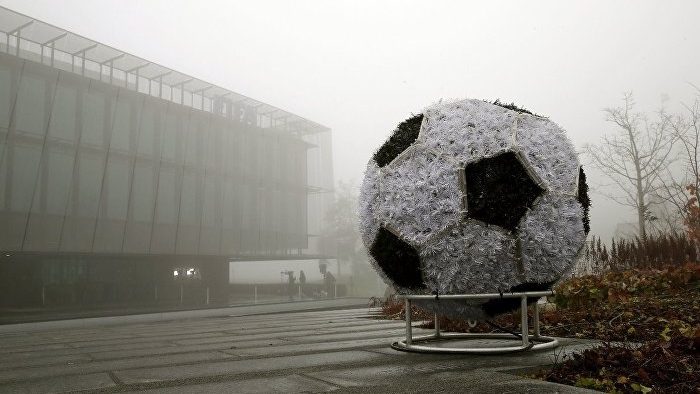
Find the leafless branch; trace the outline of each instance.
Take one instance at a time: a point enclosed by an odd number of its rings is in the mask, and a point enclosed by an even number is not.
[[[640,237],[646,238],[646,228],[645,223],[650,216],[649,207],[658,203],[653,198],[660,195],[666,184],[663,177],[670,165],[675,160],[673,147],[678,138],[677,133],[667,133],[668,129],[673,128],[673,123],[663,110],[657,113],[658,120],[650,122],[644,114],[634,111],[635,104],[632,92],[623,94],[623,106],[604,108],[606,120],[618,127],[612,137],[604,136],[601,145],[587,145],[586,150],[596,166],[619,188],[620,196],[609,193],[601,193],[617,202],[635,209],[637,213]]]

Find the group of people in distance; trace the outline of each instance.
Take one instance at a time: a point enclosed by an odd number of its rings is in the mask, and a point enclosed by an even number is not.
[[[294,274],[294,271],[289,270],[284,272],[288,277],[287,293],[290,300],[293,300],[295,295],[300,291],[300,294],[309,296],[307,291],[308,291],[306,284],[306,276],[303,270],[299,270],[299,285],[296,284],[297,279]],[[325,270],[322,270],[323,280],[323,287],[313,286],[313,290],[311,293],[310,297],[315,298],[326,298],[330,295],[335,296],[335,284],[336,280],[333,274]]]

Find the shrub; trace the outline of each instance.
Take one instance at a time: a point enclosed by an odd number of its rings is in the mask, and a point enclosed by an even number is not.
[[[612,303],[627,300],[633,296],[663,294],[671,294],[686,291],[687,286],[700,281],[700,264],[694,263],[687,263],[679,266],[668,265],[659,269],[641,269],[637,268],[625,271],[612,271],[599,275],[589,275],[570,279],[560,284],[555,288],[556,294],[554,298],[557,305],[570,309],[580,310],[599,306],[603,302]]]
[[[618,272],[633,269],[644,269],[655,268],[660,269],[665,265],[679,266],[691,261],[697,261],[698,254],[696,243],[683,233],[676,233],[672,234],[662,234],[642,239],[637,238],[630,240],[613,238],[609,249],[602,243],[600,238],[594,236],[584,247],[582,257],[577,268],[577,273],[596,274],[608,271],[614,271]]]

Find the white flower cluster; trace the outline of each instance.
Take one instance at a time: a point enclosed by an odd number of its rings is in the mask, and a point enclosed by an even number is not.
[[[409,244],[417,246],[423,243],[427,237],[446,228],[460,219],[461,205],[461,194],[459,178],[459,168],[456,164],[419,145],[415,145],[405,151],[383,170],[381,180],[378,217],[380,221],[395,231]]]
[[[380,172],[377,163],[372,159],[366,168],[360,190],[358,215],[359,217],[359,226],[364,245],[368,248],[372,243],[377,234],[379,227],[378,215],[375,213],[378,211],[379,187],[379,180]],[[382,272],[378,268],[377,272]]]
[[[418,142],[434,149],[445,153],[461,163],[467,163],[493,156],[512,148],[514,141],[513,137],[515,121],[518,114],[505,108],[487,103],[479,100],[465,100],[446,104],[437,104],[426,109],[424,121],[418,138]]]
[[[516,137],[516,149],[520,150],[526,158],[531,170],[535,172],[539,178],[543,180],[549,190],[553,192],[576,195],[579,166],[578,158],[569,139],[557,125],[548,120],[531,116],[522,116],[518,121]]]
[[[386,228],[418,253],[424,289],[401,288],[393,278],[386,276],[385,264],[398,264],[371,259],[376,270],[401,293],[421,291],[427,294],[469,294],[503,292],[523,284],[552,283],[571,267],[585,240],[582,207],[577,197],[579,163],[574,148],[562,130],[548,119],[515,111],[478,100],[465,100],[430,106],[424,112],[422,125],[416,141],[383,168],[370,159],[361,189],[359,219],[363,241],[368,249],[372,247],[380,227]],[[525,170],[542,191],[521,219],[514,231],[471,218],[467,201],[465,177],[469,164],[488,158],[494,158],[506,152],[514,152]],[[427,302],[422,306],[449,315],[480,319],[484,318],[483,309],[476,303],[443,302]]]
[[[475,220],[466,219],[448,230],[437,235],[420,249],[420,256],[424,266],[424,274],[427,287],[435,291],[439,294],[458,294],[491,293],[507,290],[510,286],[505,288],[498,285],[505,283],[518,283],[518,269],[513,263],[515,259],[515,239],[504,230],[495,226],[490,226]]]
[[[586,236],[584,232],[582,217],[583,216],[582,207],[575,197],[550,193],[543,196],[523,220],[518,233],[521,238],[522,252],[522,259],[525,270],[527,282],[550,282],[558,279],[571,268],[573,263],[585,241]]]

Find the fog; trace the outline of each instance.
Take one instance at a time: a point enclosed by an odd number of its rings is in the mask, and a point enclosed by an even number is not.
[[[700,26],[697,22],[700,6],[697,1],[546,1],[534,2],[508,1],[270,1],[138,1],[74,0],[57,3],[51,0],[0,0],[1,5],[133,54],[298,114],[333,129],[335,179],[360,183],[367,160],[399,122],[439,99],[474,98],[512,102],[548,117],[564,128],[577,148],[600,141],[600,137],[615,130],[605,119],[601,108],[620,105],[623,91],[634,91],[639,111],[653,113],[663,102],[671,112],[692,99],[693,89],[688,83],[700,84]],[[592,233],[608,239],[618,223],[631,221],[634,213],[593,192]],[[603,181],[588,165],[592,186]]]

